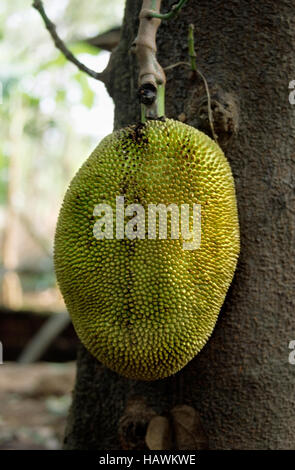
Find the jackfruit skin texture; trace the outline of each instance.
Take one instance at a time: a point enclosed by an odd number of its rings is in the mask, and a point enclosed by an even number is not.
[[[113,133],[102,140],[74,177],[66,193],[59,216],[56,231],[54,257],[57,280],[78,336],[91,354],[115,372],[130,378],[148,381],[164,378],[179,371],[202,349],[212,332],[236,267],[239,250],[239,228],[234,183],[229,164],[219,146],[202,132],[178,121],[167,119],[163,121],[148,121],[145,125],[128,127]],[[93,215],[94,206],[102,202],[108,203],[113,209],[115,224],[115,202],[118,195],[125,195],[125,204],[140,203],[146,210],[149,203],[160,204],[201,204],[201,244],[198,250],[183,250],[183,239],[150,240],[146,239],[97,240],[92,233],[96,219]]]

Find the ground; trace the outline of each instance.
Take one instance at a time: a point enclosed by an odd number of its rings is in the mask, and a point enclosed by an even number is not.
[[[67,414],[71,401],[71,393],[74,385],[75,373],[75,362],[58,364],[54,363],[42,363],[23,365],[10,362],[0,365],[0,449],[61,449]]]

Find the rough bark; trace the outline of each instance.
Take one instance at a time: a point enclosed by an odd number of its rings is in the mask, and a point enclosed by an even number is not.
[[[164,416],[175,404],[187,404],[198,410],[212,449],[295,449],[295,398],[294,389],[295,367],[288,363],[288,343],[295,337],[294,258],[295,147],[295,109],[288,102],[288,84],[295,74],[295,57],[293,47],[295,39],[294,8],[292,2],[271,0],[260,1],[248,0],[191,0],[176,18],[162,24],[158,34],[158,58],[163,67],[187,58],[187,27],[194,22],[197,48],[197,63],[206,76],[219,104],[228,93],[232,101],[239,104],[239,131],[225,150],[235,176],[241,229],[241,254],[236,274],[212,337],[202,351],[181,372],[170,378],[150,383],[132,381],[121,377],[102,366],[82,347],[79,354],[77,381],[65,439],[66,449],[120,449],[119,424],[128,400],[138,397],[157,413]],[[139,107],[136,102],[137,71],[133,56],[127,52],[136,35],[140,1],[128,0],[121,41],[111,60],[108,88],[116,103],[115,126],[120,127],[139,119]],[[179,67],[167,71],[167,116],[175,118],[185,115],[187,123],[200,126],[201,119],[199,109],[204,93],[203,84],[190,78],[185,68]],[[131,441],[145,431],[135,426],[129,428]],[[226,100],[221,105],[226,113],[228,105]],[[228,128],[237,128],[233,119]]]

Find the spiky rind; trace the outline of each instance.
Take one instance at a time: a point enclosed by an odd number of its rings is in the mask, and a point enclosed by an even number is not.
[[[239,228],[234,183],[229,164],[219,146],[203,133],[178,121],[167,119],[163,121],[148,121],[145,125],[128,127],[115,132],[103,139],[74,177],[65,196],[57,224],[54,257],[56,274],[61,291],[79,337],[93,355],[112,370],[133,379],[156,380],[176,373],[202,349],[212,332],[236,267],[239,250]],[[97,240],[93,234],[94,221],[93,208],[101,202],[108,203],[115,210],[117,195],[125,195],[125,204],[138,203],[145,208],[150,204],[201,204],[201,244],[198,250],[183,250],[183,238],[174,240],[126,239]]]

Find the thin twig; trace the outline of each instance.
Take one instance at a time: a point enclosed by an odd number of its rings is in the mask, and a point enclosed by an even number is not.
[[[180,0],[177,4],[173,5],[170,11],[164,14],[159,13],[155,12],[149,12],[149,17],[153,18],[157,18],[163,20],[168,20],[176,16],[178,12],[183,6],[186,2],[188,0]]]
[[[189,54],[191,70],[199,75],[202,79],[206,90],[208,107],[208,117],[211,130],[213,138],[218,143],[218,138],[215,132],[211,104],[211,97],[208,84],[206,78],[198,68],[196,62],[196,55],[194,43],[194,24],[189,24],[188,42]]]
[[[217,144],[218,141],[218,138],[215,132],[211,105],[211,97],[207,81],[205,77],[199,69],[196,70],[196,71],[202,79],[206,90],[208,107],[208,114],[209,122],[213,138]]]
[[[188,42],[189,56],[191,68],[193,71],[197,71],[196,56],[194,41],[194,25],[192,24],[189,25],[188,34]]]
[[[165,71],[170,70],[174,68],[182,65],[185,66],[190,67],[190,63],[181,61],[179,62],[178,62],[174,64],[167,66],[162,69]]]
[[[43,4],[41,0],[34,0],[32,5],[40,14],[43,20],[47,30],[48,30],[53,40],[55,45],[64,55],[69,61],[76,65],[79,69],[87,74],[93,78],[97,80],[103,81],[104,76],[103,73],[99,73],[89,68],[84,64],[79,61],[67,47],[56,32],[56,26],[48,17],[45,11]]]

